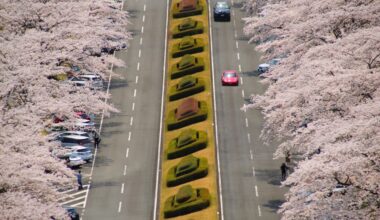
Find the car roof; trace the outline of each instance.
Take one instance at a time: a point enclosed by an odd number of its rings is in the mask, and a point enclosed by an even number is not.
[[[77,150],[88,149],[90,148],[81,145],[77,145],[69,148],[72,150]]]
[[[80,75],[77,77],[91,78],[100,78],[100,76],[95,74],[82,74],[84,75]]]
[[[66,135],[63,137],[68,138],[80,140],[84,140],[89,138],[88,137],[79,135]]]

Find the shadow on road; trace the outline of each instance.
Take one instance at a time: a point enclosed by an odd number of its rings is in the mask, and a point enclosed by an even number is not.
[[[268,183],[269,184],[279,186],[281,185],[281,174],[280,169],[278,170],[256,170],[256,174],[257,178]]]
[[[96,160],[95,167],[108,166],[115,160],[108,158],[104,156],[100,156],[99,153],[96,158]],[[98,149],[99,149],[100,152],[104,146],[102,147],[101,145]]]
[[[263,206],[268,208],[271,209],[271,212],[276,213],[277,213],[277,212],[280,207],[285,201],[286,200],[269,200],[268,203],[264,204]]]

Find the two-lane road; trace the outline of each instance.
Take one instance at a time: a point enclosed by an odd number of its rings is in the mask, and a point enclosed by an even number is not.
[[[229,0],[232,7],[231,22],[212,22],[212,37],[213,49],[212,54],[214,62],[215,91],[220,162],[221,178],[221,184],[223,199],[224,219],[230,220],[266,219],[271,220],[280,218],[276,211],[283,199],[284,189],[280,188],[280,168],[281,161],[273,161],[274,145],[265,146],[259,138],[264,119],[258,110],[249,110],[245,112],[240,110],[251,94],[260,94],[265,91],[265,87],[259,83],[259,78],[253,73],[260,62],[260,54],[254,51],[254,46],[249,44],[242,31],[244,24],[242,20],[244,14],[240,9],[241,5]],[[240,85],[236,87],[221,86],[220,77],[223,70],[236,69],[240,74]],[[215,4],[216,0],[212,0],[211,7]]]
[[[133,37],[127,50],[116,53],[116,56],[124,60],[127,64],[127,68],[117,68],[113,70],[124,78],[113,78],[110,85],[111,101],[121,112],[104,119],[102,130],[102,142],[99,148],[95,162],[90,189],[86,201],[83,219],[88,220],[122,219],[141,220],[153,219],[154,202],[155,198],[157,163],[157,153],[159,138],[160,117],[164,55],[165,30],[167,6],[166,1],[146,0],[125,0],[123,9],[129,11],[130,21],[129,30],[133,33]]]

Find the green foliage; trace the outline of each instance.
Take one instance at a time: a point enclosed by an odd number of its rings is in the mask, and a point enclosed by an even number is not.
[[[169,160],[185,156],[205,148],[207,147],[208,140],[207,133],[204,131],[197,131],[193,129],[187,129],[183,131],[182,131],[180,135],[170,141],[167,150],[167,157]]]
[[[168,131],[178,129],[192,124],[203,121],[207,119],[208,112],[207,103],[204,101],[200,101],[199,100],[198,105],[199,108],[197,112],[193,112],[186,117],[179,119],[176,118],[177,109],[175,109],[169,112],[167,122],[167,127]]]
[[[177,165],[173,167],[168,171],[167,178],[167,186],[170,187],[175,186],[207,176],[208,172],[208,162],[206,158],[197,158],[191,155],[189,155],[182,159]]]
[[[183,21],[173,29],[172,33],[172,37],[175,38],[180,38],[185,36],[189,36],[203,33],[204,29],[203,23],[201,21],[197,21],[190,18],[185,18],[187,19],[183,19]]]
[[[171,79],[174,79],[179,78],[186,75],[193,74],[197,72],[203,71],[205,68],[205,64],[203,58],[199,57],[196,57],[188,54],[184,56],[183,56],[179,62],[175,64],[172,65],[171,70]]]
[[[204,51],[204,47],[205,47],[203,39],[199,38],[193,38],[189,36],[186,36],[178,43],[173,46],[171,53],[173,58],[181,57],[182,56],[186,54],[191,54],[198,53]]]
[[[181,3],[176,3],[172,9],[173,14],[173,18],[180,18],[197,15],[201,15],[203,11],[203,7],[198,0],[194,0],[195,3],[194,7],[186,9],[181,8]]]
[[[203,79],[199,78],[195,78],[191,76],[184,76],[179,83],[171,87],[169,91],[169,100],[172,101],[187,97],[203,91],[205,90],[205,82]]]
[[[189,185],[185,185],[179,189],[176,195],[171,196],[165,201],[164,208],[164,217],[169,218],[183,215],[194,212],[199,211],[206,208],[210,205],[210,194],[208,189],[204,188],[198,188],[194,189]]]

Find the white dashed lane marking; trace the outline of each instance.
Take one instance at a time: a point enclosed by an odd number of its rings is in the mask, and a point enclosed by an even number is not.
[[[255,185],[255,191],[256,197],[259,197],[257,185]]]
[[[126,158],[128,158],[129,154],[129,148],[127,148],[126,153]]]
[[[137,91],[138,90],[134,89],[134,93],[133,97],[136,97],[137,93]]]
[[[124,194],[124,183],[122,183],[121,188],[121,194]]]
[[[127,170],[127,165],[124,165],[123,175],[126,176]]]
[[[136,85],[138,82],[138,78],[140,77],[136,76],[135,81]]]
[[[140,45],[142,45],[143,39],[141,36],[140,41]]]
[[[120,200],[118,208],[118,213],[122,212],[121,211],[122,203]]]
[[[138,62],[137,65],[137,71],[141,70],[140,69],[140,62]]]
[[[134,111],[135,107],[135,103],[133,101],[132,106],[132,111]]]
[[[138,56],[140,59],[141,55],[141,48],[138,53]]]
[[[130,126],[134,125],[133,124],[133,117],[131,117],[130,122]]]

